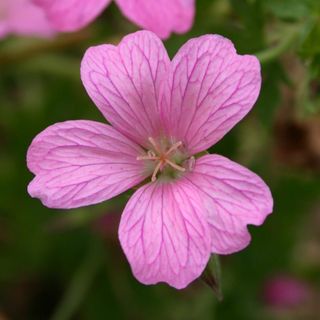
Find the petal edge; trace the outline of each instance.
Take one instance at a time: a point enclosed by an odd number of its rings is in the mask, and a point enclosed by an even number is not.
[[[166,105],[168,118],[166,122],[170,123],[171,133],[177,140],[185,141],[190,154],[195,154],[207,149],[216,143],[250,111],[258,96],[261,84],[260,63],[256,57],[248,55],[238,55],[231,41],[219,35],[206,35],[198,38],[192,39],[182,46],[172,61],[172,68],[168,88],[170,100]]]
[[[49,127],[35,137],[28,150],[27,157],[28,169],[36,175],[27,188],[30,196],[40,198],[44,205],[53,208],[73,208],[93,204],[110,199],[143,181],[146,177],[142,162],[136,160],[137,155],[141,152],[141,148],[122,135],[110,126],[92,121],[79,120],[58,123]]]
[[[197,159],[194,169],[186,178],[203,193],[203,202],[207,209],[208,222],[211,228],[212,242],[212,252],[219,254],[228,254],[242,250],[250,243],[251,238],[247,228],[247,224],[261,225],[272,211],[273,207],[273,200],[270,190],[261,178],[246,168],[220,155],[212,154]]]
[[[178,289],[184,288],[191,282],[201,275],[209,259],[211,240],[200,197],[195,189],[186,181],[182,179],[173,183],[151,183],[139,189],[128,202],[121,219],[119,230],[119,238],[123,249],[128,259],[135,277],[144,284],[155,284],[159,282],[165,282]]]

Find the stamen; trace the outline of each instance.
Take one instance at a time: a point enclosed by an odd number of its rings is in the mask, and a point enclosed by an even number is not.
[[[158,154],[161,154],[162,153],[157,144],[155,140],[151,137],[148,138],[148,139],[151,144]]]
[[[149,150],[147,153],[148,154],[143,156],[139,156],[135,159],[138,160],[159,160],[159,158],[153,151]]]
[[[175,169],[179,171],[183,172],[185,171],[185,167],[184,169],[183,167],[178,165],[174,163],[168,159],[165,159],[165,162]]]
[[[152,175],[151,181],[153,182],[156,181],[156,177],[158,172],[160,169],[162,165],[163,161],[159,161],[157,165],[154,170],[153,174]]]
[[[189,159],[188,164],[188,168],[190,171],[193,170],[193,169],[195,165],[195,157],[193,156]]]
[[[182,142],[180,141],[176,143],[171,146],[165,154],[167,156],[173,151],[179,148],[182,144]]]
[[[159,160],[159,157],[155,156],[151,156],[147,155],[148,156],[139,156],[135,159],[138,160]]]
[[[139,156],[135,159],[140,160],[149,160],[156,161],[153,173],[152,174],[151,180],[152,182],[156,181],[159,171],[163,171],[164,167],[168,165],[177,170],[181,172],[183,172],[187,170],[183,167],[179,165],[168,159],[168,156],[170,159],[170,154],[174,152],[176,150],[183,145],[181,141],[175,143],[171,145],[171,146],[167,151],[163,150],[161,150],[161,143],[160,145],[151,137],[148,138],[153,150],[151,150],[147,151],[147,154]]]

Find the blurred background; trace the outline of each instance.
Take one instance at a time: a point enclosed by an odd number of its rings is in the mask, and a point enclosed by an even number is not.
[[[259,99],[252,112],[210,151],[222,154],[248,167],[260,175],[272,189],[275,204],[274,212],[260,228],[250,227],[253,242],[246,250],[229,256],[221,257],[223,301],[219,302],[210,287],[199,279],[180,292],[165,285],[144,286],[133,277],[117,238],[117,229],[122,210],[131,192],[99,205],[70,211],[46,209],[39,201],[28,196],[26,188],[33,175],[26,168],[25,158],[27,149],[35,135],[53,123],[73,119],[105,120],[88,97],[80,81],[79,65],[85,49],[94,44],[119,42],[123,35],[136,30],[135,26],[126,20],[113,3],[91,26],[77,33],[60,35],[50,40],[16,37],[10,37],[0,41],[0,320],[124,319],[219,320],[320,319],[320,76],[320,0],[198,0],[194,27],[186,35],[174,35],[164,43],[171,57],[186,40],[207,33],[219,33],[231,39],[240,53],[256,54],[262,63],[263,86]]]

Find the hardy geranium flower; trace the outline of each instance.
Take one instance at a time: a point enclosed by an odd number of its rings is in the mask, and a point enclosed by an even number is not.
[[[307,282],[291,276],[289,275],[281,275],[281,274],[271,278],[265,283],[263,295],[264,297],[264,302],[269,306],[273,308],[284,309],[293,309],[302,306],[311,301],[312,301],[313,291]]]
[[[133,22],[142,28],[153,31],[161,38],[167,38],[171,32],[183,33],[189,30],[193,22],[194,12],[194,0],[114,0],[124,15]],[[32,0],[45,11],[49,20],[58,31],[76,31],[87,25],[95,19],[111,2],[111,0]]]
[[[15,34],[37,36],[41,36],[45,37],[50,36],[54,33],[53,29],[50,23],[45,16],[43,10],[31,2],[31,0],[0,0],[0,38],[1,38],[9,34]]]
[[[205,150],[217,142],[239,121],[249,112],[258,97],[261,81],[259,61],[253,56],[237,54],[231,41],[218,35],[207,35],[187,41],[171,62],[161,41],[152,32],[142,31],[125,37],[118,46],[104,45],[89,48],[82,61],[81,77],[88,94],[111,125],[82,120],[58,123],[46,129],[34,139],[28,151],[27,160],[29,168],[36,176],[27,188],[31,196],[40,198],[44,205],[53,208],[74,208],[97,203],[111,198],[139,184],[145,183],[133,195],[126,206],[122,215],[119,230],[120,242],[136,277],[144,284],[167,283],[177,288],[183,288],[200,275],[206,266],[211,253],[228,254],[241,250],[249,244],[250,238],[246,224],[260,225],[272,210],[272,198],[268,187],[256,174],[224,157],[216,154],[204,154]]]

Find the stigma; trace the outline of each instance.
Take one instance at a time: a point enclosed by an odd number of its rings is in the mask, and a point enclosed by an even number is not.
[[[177,163],[178,158],[182,158],[176,156],[182,153],[180,149],[183,147],[183,143],[180,141],[172,144],[168,146],[168,143],[158,143],[151,137],[148,138],[151,146],[151,149],[147,151],[147,155],[139,156],[135,159],[140,160],[151,161],[155,164],[151,179],[152,182],[156,181],[158,173],[164,171],[164,169],[168,167],[176,171],[181,172],[185,172],[186,169]]]

